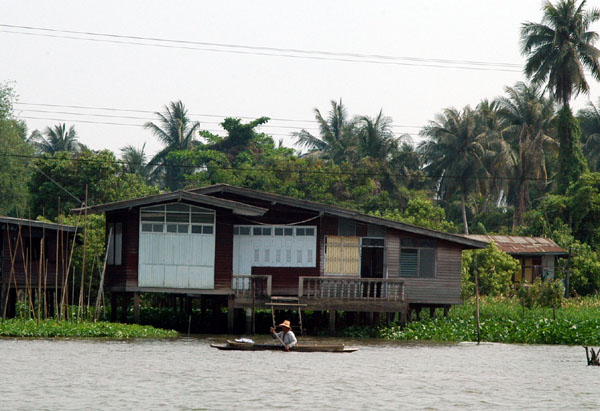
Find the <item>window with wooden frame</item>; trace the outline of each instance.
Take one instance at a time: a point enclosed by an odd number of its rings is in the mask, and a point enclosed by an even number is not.
[[[400,244],[400,277],[409,277],[432,278],[436,277],[436,266],[437,244],[437,240],[419,239],[401,239]]]
[[[122,223],[109,223],[107,225],[108,245],[108,256],[107,263],[110,265],[122,265]]]

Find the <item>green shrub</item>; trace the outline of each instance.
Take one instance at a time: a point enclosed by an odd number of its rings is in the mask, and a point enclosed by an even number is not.
[[[462,288],[461,292],[463,300],[474,295],[474,270],[477,270],[480,294],[490,296],[506,295],[510,293],[512,285],[513,276],[520,271],[520,262],[501,250],[492,242],[486,249],[474,251],[463,252],[462,263]]]

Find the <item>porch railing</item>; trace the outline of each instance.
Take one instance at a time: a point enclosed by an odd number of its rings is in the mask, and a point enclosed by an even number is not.
[[[254,294],[255,297],[270,297],[272,294],[272,275],[233,275],[232,288],[235,295],[240,296],[251,296]]]
[[[310,299],[336,299],[359,300],[381,300],[404,301],[404,281],[400,279],[357,278],[355,277],[312,277],[300,276],[299,283],[298,296]]]

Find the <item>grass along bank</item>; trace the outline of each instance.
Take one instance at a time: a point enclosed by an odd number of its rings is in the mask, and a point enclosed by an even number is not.
[[[141,338],[173,338],[179,335],[176,331],[156,328],[149,326],[144,326],[133,324],[125,324],[105,322],[78,321],[59,321],[52,319],[41,320],[39,323],[35,320],[31,319],[26,320],[20,319],[9,319],[0,322],[0,336],[7,337],[22,337],[45,338],[61,337],[78,338],[113,338],[118,339]]]
[[[489,342],[541,344],[588,345],[600,345],[600,299],[597,296],[567,300],[562,307],[557,309],[555,321],[552,308],[541,308],[523,309],[516,298],[482,298],[480,306],[481,332],[481,340]],[[345,336],[360,337],[372,337],[399,340],[426,340],[448,342],[477,341],[474,300],[470,300],[461,306],[456,306],[451,309],[448,318],[428,318],[410,323],[403,328],[395,324],[371,328],[351,327],[342,332]]]

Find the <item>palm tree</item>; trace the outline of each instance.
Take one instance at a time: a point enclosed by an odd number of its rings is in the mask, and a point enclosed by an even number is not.
[[[485,146],[485,130],[477,119],[476,114],[468,105],[461,111],[454,108],[445,109],[442,114],[436,115],[436,119],[424,127],[420,134],[429,139],[419,144],[418,148],[424,158],[426,172],[437,179],[437,190],[439,198],[448,198],[460,191],[461,197],[461,207],[464,231],[465,235],[469,233],[466,211],[466,199],[471,192],[481,191],[489,175],[485,165],[486,158],[489,154]]]
[[[530,180],[539,180],[542,186],[547,182],[547,174],[544,148],[556,149],[557,145],[555,140],[550,136],[550,132],[554,115],[554,105],[551,99],[545,98],[539,87],[535,85],[528,85],[523,82],[519,82],[513,87],[505,87],[506,97],[498,98],[499,115],[506,122],[502,133],[509,141],[513,149],[513,161],[517,182],[517,203],[514,210],[513,219],[513,229],[523,224],[523,215],[530,207]]]
[[[482,187],[487,188],[486,192],[481,192],[484,195],[482,211],[486,211],[490,200],[497,202],[500,201],[508,190],[508,182],[505,176],[512,166],[512,158],[510,154],[511,150],[509,144],[502,138],[503,120],[499,114],[499,107],[497,101],[491,101],[484,99],[477,105],[475,114],[483,133],[485,133],[487,146],[489,154],[485,159],[485,166],[490,174],[489,183]]]
[[[593,78],[600,81],[600,65],[598,61],[600,52],[594,45],[598,38],[598,33],[588,30],[591,24],[600,19],[600,12],[596,9],[584,10],[585,0],[577,4],[577,0],[560,0],[555,5],[548,1],[544,2],[542,23],[526,22],[521,27],[521,52],[528,57],[524,72],[537,85],[545,84],[552,96],[563,105],[558,121],[558,126],[561,149],[559,155],[560,172],[558,177],[559,189],[564,192],[570,181],[578,178],[587,168],[579,146],[577,125],[573,121],[573,117],[569,105],[571,98],[581,93],[589,94],[589,85],[586,79],[584,69],[589,70]]]
[[[339,104],[333,100],[331,102],[331,110],[326,120],[317,108],[314,108],[315,118],[319,124],[320,135],[318,138],[303,128],[300,132],[292,132],[292,136],[296,138],[296,145],[308,150],[309,155],[330,159],[337,163],[353,158],[355,155],[357,144],[355,129],[356,126],[355,121],[348,118],[347,111],[340,98]]]
[[[121,149],[121,159],[125,164],[125,171],[132,174],[136,174],[140,176],[146,180],[148,180],[150,176],[150,169],[146,163],[147,161],[145,150],[145,142],[142,147],[139,149],[131,145],[127,145]]]
[[[58,152],[67,151],[67,152],[76,153],[81,151],[86,146],[84,146],[78,142],[78,136],[74,126],[70,126],[67,130],[66,123],[54,125],[54,128],[47,127],[43,134],[36,130],[31,134],[28,140],[42,153],[47,153],[52,155]]]
[[[176,190],[181,184],[183,173],[178,164],[169,159],[168,155],[175,151],[188,150],[193,148],[198,143],[195,139],[195,134],[199,131],[200,123],[196,121],[191,121],[187,115],[187,110],[181,101],[175,101],[164,107],[164,113],[157,112],[155,113],[158,118],[158,123],[148,122],[143,126],[152,132],[163,144],[164,148],[152,158],[150,163],[154,168],[154,175],[160,174],[164,175],[166,187],[172,190]]]
[[[420,189],[423,182],[424,173],[422,169],[423,165],[422,157],[413,144],[409,134],[401,137],[401,142],[396,152],[392,157],[389,163],[390,170],[394,170],[394,174],[397,180],[402,180],[401,183],[406,187],[413,189]]]
[[[582,133],[582,141],[585,148],[585,154],[588,162],[592,170],[596,171],[600,170],[600,99],[597,106],[590,102],[588,103],[587,107],[578,112]]]
[[[386,163],[398,149],[398,145],[399,141],[395,139],[393,132],[391,129],[392,119],[386,116],[380,111],[376,117],[372,118],[365,116],[358,117],[358,153],[360,157],[369,157]]]

